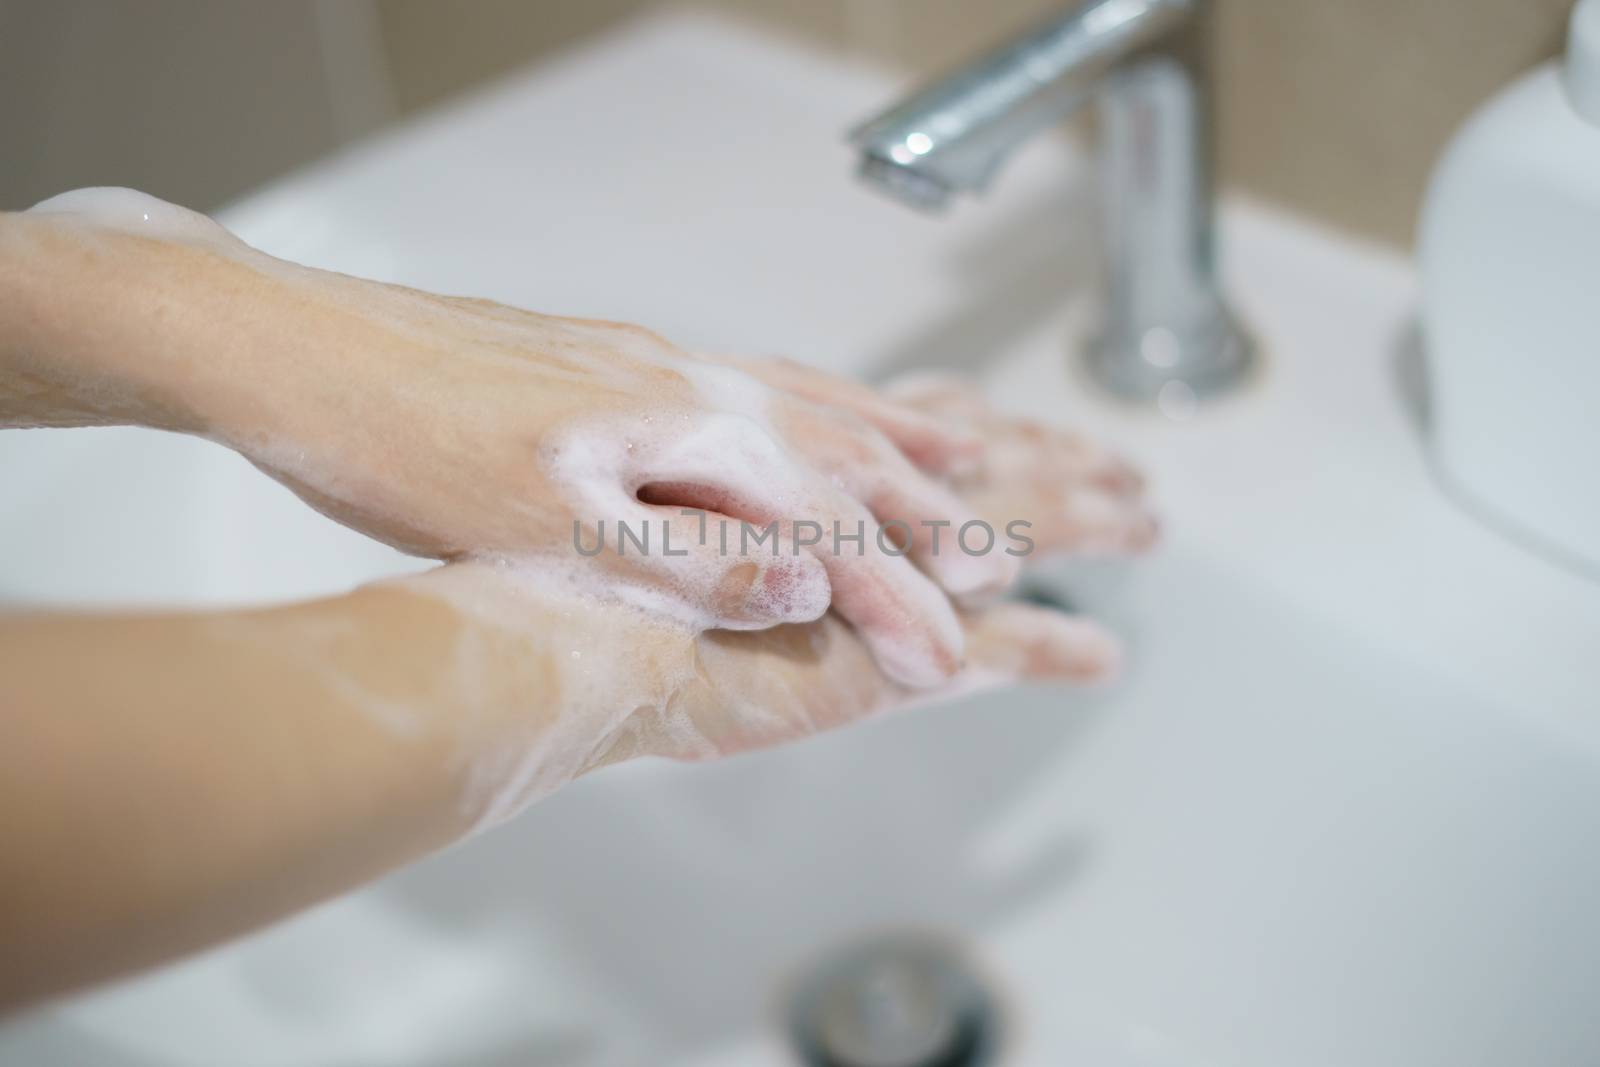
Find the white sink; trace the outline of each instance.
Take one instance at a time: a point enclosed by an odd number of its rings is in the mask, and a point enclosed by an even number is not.
[[[1229,204],[1223,223],[1232,295],[1261,342],[1266,367],[1248,391],[1185,422],[1108,406],[1068,372],[1091,257],[1081,167],[1069,146],[1044,142],[1021,157],[989,199],[935,223],[854,188],[839,131],[896,91],[885,76],[702,15],[644,20],[572,56],[281,183],[227,212],[228,223],[268,251],[341,270],[555,311],[644,321],[691,347],[792,354],[833,368],[876,374],[932,363],[972,370],[1004,404],[1108,434],[1151,470],[1172,531],[1163,553],[1136,568],[1058,568],[1050,579],[1130,635],[1133,661],[1121,686],[1095,695],[1023,691],[869,723],[806,744],[709,766],[627,764],[580,782],[501,830],[239,944],[0,1028],[0,1063],[136,1065],[788,1063],[777,1028],[783,983],[826,947],[887,926],[925,926],[970,940],[1007,1001],[1006,1064],[1219,1067],[1590,1064],[1600,1041],[1600,858],[1600,591],[1475,525],[1435,489],[1404,389],[1413,280],[1404,262],[1246,203]],[[244,463],[210,445],[135,431],[0,433],[0,594],[15,600],[219,603],[307,595],[418,565],[324,521]]]

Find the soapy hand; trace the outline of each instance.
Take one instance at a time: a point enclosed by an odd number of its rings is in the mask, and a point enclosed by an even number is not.
[[[620,602],[598,599],[535,563],[464,562],[372,589],[373,594],[419,597],[434,602],[456,632],[453,683],[475,694],[449,721],[469,817],[479,826],[494,824],[588,770],[644,754],[699,761],[795,740],[883,711],[1026,681],[1096,682],[1114,675],[1121,656],[1118,640],[1093,620],[1012,602],[959,611],[966,653],[961,668],[937,687],[910,687],[877,669],[869,642],[837,615],[756,632],[708,631]],[[1089,550],[1138,552],[1154,537],[1154,523],[1140,501],[1139,478],[1124,464],[1057,430],[1004,418],[977,399],[964,401],[967,418],[1005,439],[1033,441],[1034,461],[1073,469],[1066,488],[1050,477],[1015,480],[1004,449],[961,476],[974,491],[1036,521],[1036,559]],[[971,388],[941,381],[917,388],[931,406],[949,390],[972,397]],[[526,708],[547,702],[559,711],[531,717]]]
[[[975,521],[1078,549],[1140,548],[1154,532],[1127,468],[1072,437],[991,414],[960,385],[908,391],[906,402],[793,362],[696,356],[637,326],[536,314],[481,300],[446,297],[291,264],[252,249],[206,217],[129,190],[77,190],[10,217],[0,236],[23,247],[4,261],[29,264],[2,288],[24,328],[0,402],[0,426],[132,422],[200,434],[233,448],[332,518],[412,554],[444,559],[535,561],[697,629],[748,630],[817,619],[830,608],[854,626],[884,672],[899,684],[937,686],[960,669],[966,637],[956,609],[989,600],[1017,574],[1016,543],[998,539],[976,554],[956,544],[957,531]],[[71,291],[70,315],[52,315],[50,295]],[[64,351],[76,357],[64,366],[30,356]]]
[[[442,692],[471,695],[449,701],[450,714],[427,719],[449,742],[463,817],[475,828],[491,827],[592,769],[640,756],[704,761],[797,740],[874,714],[1026,681],[1093,683],[1114,675],[1121,653],[1117,639],[1092,620],[1022,604],[1006,603],[960,613],[966,655],[960,669],[936,688],[907,687],[881,672],[862,633],[831,612],[819,620],[752,632],[700,631],[665,616],[584,595],[534,566],[472,561],[363,590],[361,596],[403,598],[382,608],[386,615],[405,615],[404,601],[419,598],[448,621],[454,651],[443,672]],[[377,673],[370,684],[356,675],[350,688],[361,692],[382,686]]]
[[[1158,523],[1144,496],[1144,479],[1130,464],[1081,434],[1002,414],[989,405],[971,383],[949,375],[919,374],[893,383],[884,391],[893,401],[978,437],[986,444],[978,462],[952,474],[951,487],[992,523],[1023,519],[1030,523],[1029,533],[1050,553],[1109,555],[1136,553],[1148,549],[1158,537]]]
[[[830,607],[854,625],[882,668],[901,683],[934,686],[959,669],[965,640],[951,600],[981,601],[1010,583],[1018,561],[999,549],[977,556],[931,544],[932,523],[958,528],[980,516],[942,481],[981,465],[985,441],[866,389],[795,365],[715,359],[692,354],[637,326],[536,314],[480,300],[445,297],[299,266],[253,250],[205,217],[128,190],[83,190],[46,201],[16,219],[37,250],[38,276],[20,283],[75,288],[83,315],[70,328],[120,345],[121,362],[86,381],[40,365],[30,378],[58,394],[61,420],[137,421],[201,434],[234,448],[326,515],[405,551],[441,559],[538,559],[590,575],[607,588],[702,628],[751,629],[817,619]],[[911,534],[905,556],[874,532],[892,519]],[[775,522],[777,536],[746,552],[744,521],[758,534]],[[649,547],[624,539],[618,524],[649,532]],[[681,512],[687,507],[709,512],[709,531]],[[44,335],[38,351],[73,347]],[[65,330],[68,324],[43,320],[37,331]],[[824,544],[796,546],[821,530]]]
[[[200,435],[232,447],[330,516],[405,550],[449,561],[431,572],[316,601],[237,611],[1,617],[0,676],[18,709],[0,743],[4,851],[29,873],[0,910],[0,958],[28,961],[0,972],[0,1007],[155,962],[307,905],[509,815],[588,770],[640,754],[699,760],[792,740],[889,708],[1025,679],[1096,680],[1114,671],[1117,642],[1092,622],[1024,606],[982,606],[1015,575],[1016,555],[952,550],[952,535],[971,522],[1026,531],[1035,553],[1139,550],[1155,535],[1136,476],[1122,463],[1065,432],[996,415],[960,384],[905,385],[899,399],[791,363],[694,356],[637,327],[547,316],[311,270],[258,253],[200,215],[124,190],[88,190],[0,219],[0,427],[137,424]],[[616,522],[654,529],[654,552],[618,548]],[[611,530],[599,556],[579,551],[573,524],[594,532]],[[775,529],[773,544],[744,551],[741,522]],[[898,521],[904,546],[878,538]],[[673,552],[660,540],[676,520]]]

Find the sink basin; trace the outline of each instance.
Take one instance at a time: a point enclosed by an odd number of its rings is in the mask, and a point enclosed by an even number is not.
[[[1148,468],[1172,529],[1163,551],[1136,566],[1054,566],[1042,579],[1128,634],[1132,660],[1121,684],[1095,694],[1026,689],[878,720],[792,747],[711,765],[625,764],[575,784],[507,826],[242,942],[0,1026],[0,1063],[395,1065],[785,1064],[781,1000],[794,976],[828,948],[889,928],[925,928],[968,942],[1005,1002],[1003,1064],[1238,1067],[1592,1063],[1600,1022],[1589,1001],[1600,980],[1600,590],[1482,529],[1433,485],[1415,400],[1414,281],[1405,261],[1248,202],[1229,202],[1222,223],[1230,288],[1265,357],[1258,379],[1214,408],[1160,413],[1116,407],[1079,381],[1071,354],[1088,329],[1092,250],[1082,159],[1067,142],[1035,144],[988,200],[934,223],[854,189],[840,130],[895,92],[884,74],[705,15],[674,13],[636,22],[583,50],[336,157],[234,206],[224,220],[269,252],[339,270],[553,311],[644,321],[691,347],[786,354],[872,377],[932,364],[968,370],[1004,405],[1109,436]],[[222,604],[313,595],[421,565],[323,520],[238,458],[201,442],[132,430],[0,433],[0,597],[14,602]]]

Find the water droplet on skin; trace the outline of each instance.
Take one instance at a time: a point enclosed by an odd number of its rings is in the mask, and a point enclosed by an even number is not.
[[[573,660],[577,660],[581,658],[581,651],[576,649],[570,651],[570,656]]]

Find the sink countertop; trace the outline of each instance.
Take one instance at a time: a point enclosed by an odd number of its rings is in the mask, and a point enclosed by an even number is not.
[[[640,321],[693,348],[785,353],[836,370],[882,376],[928,364],[968,370],[1005,406],[1104,434],[1147,467],[1171,531],[1162,553],[1135,567],[1067,568],[1060,581],[1131,637],[1128,681],[1084,705],[1096,735],[1080,746],[1032,745],[1040,761],[973,836],[970,878],[1001,877],[1063,839],[1084,849],[1059,896],[979,922],[982,952],[1019,996],[1011,1064],[1237,1065],[1473,1062],[1498,1040],[1548,1063],[1580,1063],[1594,1024],[1548,1007],[1600,981],[1592,907],[1600,871],[1585,858],[1600,826],[1600,587],[1519,548],[1460,511],[1435,485],[1405,388],[1416,282],[1405,259],[1249,202],[1229,200],[1220,223],[1230,293],[1264,353],[1257,381],[1185,422],[1110,404],[1078,379],[1069,355],[1088,327],[1093,229],[1082,161],[1068,141],[1042,138],[1012,162],[989,197],[930,221],[857,188],[841,132],[901,89],[881,72],[699,13],[652,16],[294,175],[223,212],[226,223],[268,252],[334,269],[562,313]],[[81,603],[89,595],[217,603],[324,592],[416,564],[326,522],[238,459],[202,442],[119,430],[0,436],[0,495],[30,503],[0,517],[0,593]],[[1069,701],[1008,696],[928,714],[923,724],[893,718],[722,767],[621,766],[548,801],[549,812],[499,831],[559,850],[552,823],[644,795],[682,817],[775,767],[791,786],[809,770],[843,791],[864,752],[918,804],[957,803],[955,759],[1007,730],[1044,729]],[[105,552],[52,484],[93,476],[108,484],[120,544]],[[772,1041],[727,1034],[709,1063],[784,1063]],[[493,836],[436,860],[440,872],[507,852]],[[917,827],[887,803],[856,805],[851,824]],[[693,839],[704,859],[737,834]],[[184,572],[148,564],[162,553],[183,557]],[[587,905],[606,893],[600,884],[570,890]],[[801,877],[821,864],[761,867]],[[581,973],[605,971],[591,944]]]
[[[1452,748],[1452,730],[1471,737],[1447,772],[1406,757],[1394,782],[1301,804],[1286,781],[1283,822],[1251,817],[1267,797],[1241,786],[1232,831],[1212,834],[1207,847],[1244,857],[1306,818],[1326,818],[1331,841],[1368,795],[1373,820],[1442,839],[1439,878],[1419,877],[1409,908],[1468,874],[1488,887],[1458,914],[1440,904],[1442,935],[1476,944],[1458,928],[1507,895],[1478,847],[1512,848],[1486,826],[1482,842],[1450,844],[1465,782],[1495,780],[1496,750],[1531,732],[1530,775],[1590,775],[1600,729],[1600,588],[1516,546],[1461,511],[1432,479],[1415,399],[1414,274],[1405,258],[1244,200],[1227,200],[1220,223],[1227,285],[1262,351],[1261,373],[1246,389],[1182,422],[1106,402],[1071,369],[1074,345],[1088,330],[1093,208],[1080,156],[1067,140],[1040,139],[1008,167],[990,196],[937,220],[917,216],[856,186],[841,131],[900,91],[883,73],[695,16],[646,20],[563,63],[505,84],[243,206],[230,216],[251,238],[290,255],[323,256],[318,239],[293,244],[308,201],[329,212],[331,228],[371,233],[372,245],[339,253],[349,269],[540,308],[642,321],[693,347],[789,354],[836,370],[883,375],[931,364],[979,374],[995,399],[1017,410],[1097,431],[1134,454],[1150,472],[1171,530],[1164,558],[1082,594],[1122,624],[1152,670],[1215,669],[1231,654],[1236,676],[1325,669],[1319,654],[1349,657],[1350,734],[1305,732],[1327,751],[1292,772],[1334,783],[1410,701],[1448,707],[1409,724],[1409,746]],[[1256,944],[1221,896],[1174,909],[1182,924],[1217,916],[1216,943],[1200,938],[1176,954],[1157,944],[1104,945],[1095,932],[1149,928],[1162,903],[1128,904],[1128,886],[1171,889],[1170,838],[1181,830],[1181,793],[1171,805],[1139,797],[1153,774],[1180,783],[1213,743],[1220,772],[1271,723],[1171,723],[1172,684],[1138,669],[1109,713],[1130,720],[1090,757],[1043,776],[984,845],[1003,858],[1067,820],[1120,827],[1128,839],[1099,896],[1092,881],[1067,907],[1032,909],[996,925],[984,942],[997,970],[1020,989],[1060,991],[1061,1009],[1023,1008],[1011,1063],[1056,1065],[1077,1053],[1103,1063],[1196,1065],[1271,1062],[1293,1048],[1302,1062],[1434,1061],[1454,1025],[1470,1051],[1484,1040],[1450,1016],[1461,1003],[1495,1003],[1505,989],[1441,974],[1434,998],[1415,996],[1410,1021],[1385,1015],[1417,977],[1398,965],[1363,997],[1342,990],[1336,943],[1371,934],[1339,906],[1341,892],[1383,894],[1382,874],[1322,870],[1317,888],[1277,882],[1259,901],[1315,933]],[[1235,615],[1235,598],[1285,605],[1315,621],[1304,665]],[[1272,1001],[1249,983],[1326,969],[1277,1020],[1230,1020],[1218,1007]],[[1262,709],[1295,730],[1291,681],[1263,683]],[[783,1062],[770,1037],[731,1045],[727,1063]],[[1241,990],[1223,999],[1187,995],[1213,966]],[[1337,1038],[1322,1031],[1343,1009],[1364,1020],[1369,1034]],[[615,171],[568,171],[559,151],[615,159]],[[1406,832],[1357,846],[1405,864]],[[1137,973],[1141,954],[1173,970],[1164,987]],[[1095,968],[1073,969],[1059,947],[1079,944]],[[1560,862],[1557,846],[1522,858],[1529,870]],[[486,173],[449,166],[455,157],[493,161]],[[1208,582],[1184,584],[1190,560],[1203,560]],[[484,243],[481,257],[460,254],[462,232]],[[1416,793],[1416,812],[1384,815]],[[1167,651],[1203,630],[1221,636]],[[1192,788],[1223,790],[1201,773]],[[1172,749],[1170,766],[1148,755]]]

